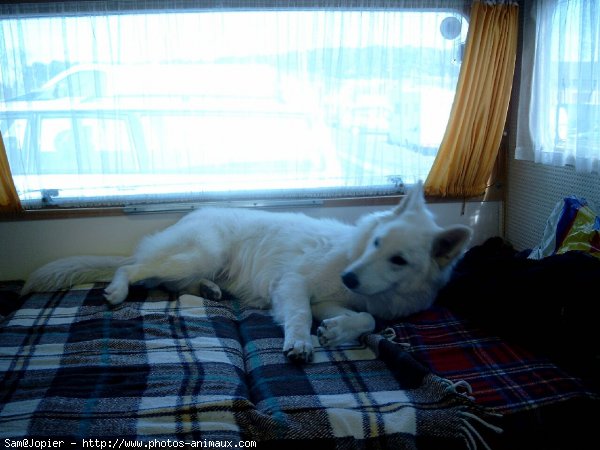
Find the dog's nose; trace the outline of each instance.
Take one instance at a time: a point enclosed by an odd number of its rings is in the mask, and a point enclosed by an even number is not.
[[[347,272],[343,274],[342,275],[342,280],[345,286],[349,288],[350,289],[356,289],[360,284],[360,282],[357,276],[354,272]]]

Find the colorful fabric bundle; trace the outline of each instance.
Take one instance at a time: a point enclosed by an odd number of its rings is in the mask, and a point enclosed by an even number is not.
[[[556,205],[547,222],[542,241],[539,247],[535,248],[528,257],[532,259],[540,259],[555,254],[560,254],[575,250],[587,252],[600,258],[600,216],[593,210],[585,199],[574,196],[565,198]]]

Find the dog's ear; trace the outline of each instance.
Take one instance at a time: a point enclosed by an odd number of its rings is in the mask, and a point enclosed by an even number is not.
[[[472,229],[463,225],[455,225],[442,230],[435,238],[432,247],[432,256],[436,261],[440,267],[444,267],[449,264],[462,253],[469,241],[472,235]]]
[[[421,181],[419,181],[410,189],[405,197],[393,211],[394,215],[398,216],[408,210],[417,210],[421,209],[425,206],[425,202],[423,190],[423,185]]]

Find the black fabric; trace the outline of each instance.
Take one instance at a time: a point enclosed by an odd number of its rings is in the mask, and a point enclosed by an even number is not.
[[[20,297],[19,293],[25,281],[18,280],[13,281],[0,281],[0,316],[6,316],[20,308],[24,300]]]
[[[439,293],[437,303],[473,321],[481,327],[537,352],[541,352],[583,378],[597,390],[600,373],[598,342],[600,342],[599,315],[600,259],[583,252],[569,252],[537,260],[526,259],[528,252],[517,252],[511,245],[500,238],[491,238],[484,243],[469,250],[455,267],[451,280]]]

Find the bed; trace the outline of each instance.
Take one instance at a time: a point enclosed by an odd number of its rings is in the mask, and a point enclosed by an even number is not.
[[[573,340],[587,337],[580,333],[561,340],[571,352],[550,343],[551,351],[544,351],[537,340],[523,339],[523,323],[530,319],[535,337],[547,331],[536,328],[536,317],[523,314],[513,323],[505,323],[506,334],[490,316],[497,317],[498,308],[468,308],[484,301],[489,287],[509,298],[508,284],[482,278],[481,267],[494,265],[496,275],[522,277],[522,257],[499,240],[472,249],[457,268],[454,278],[431,309],[393,323],[379,322],[376,332],[356,343],[333,348],[321,348],[315,338],[315,361],[306,365],[290,363],[282,353],[282,331],[266,311],[250,308],[229,296],[219,302],[134,285],[125,304],[109,308],[102,295],[105,282],[77,286],[65,291],[18,295],[22,282],[5,282],[0,285],[0,374],[0,434],[2,445],[65,448],[123,448],[136,444],[146,448],[228,446],[236,447],[279,448],[290,441],[327,448],[570,448],[584,448],[594,434],[594,420],[599,398],[595,378],[599,354],[593,348],[599,341],[583,343],[587,361],[577,366]],[[600,276],[600,260],[595,260],[580,276]],[[597,305],[575,318],[584,320],[598,309]],[[588,303],[598,303],[597,292],[589,291]]]

